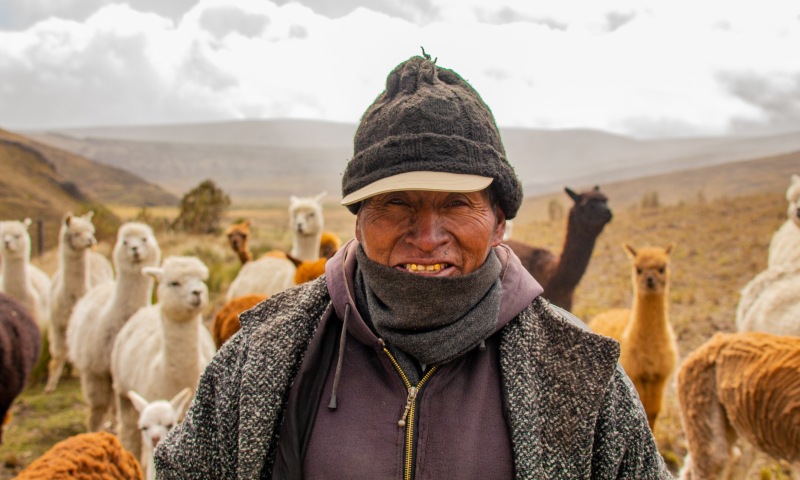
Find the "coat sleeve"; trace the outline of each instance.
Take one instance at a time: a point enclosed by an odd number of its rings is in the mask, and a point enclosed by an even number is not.
[[[238,393],[240,389],[238,381],[241,377],[242,335],[236,333],[216,354],[201,375],[195,397],[183,421],[175,427],[155,449],[156,478],[160,480],[185,479],[216,479],[235,478],[237,460],[236,453],[237,436],[234,427],[238,422]]]
[[[657,448],[654,438],[647,421],[646,415],[633,385],[621,367],[617,366],[615,373],[611,378],[608,391],[603,400],[603,404],[595,431],[595,445],[592,462],[593,478],[643,480],[674,479]]]

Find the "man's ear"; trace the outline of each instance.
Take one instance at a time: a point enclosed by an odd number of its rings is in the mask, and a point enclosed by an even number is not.
[[[505,213],[498,207],[496,210],[496,224],[491,240],[491,246],[494,247],[498,246],[502,242],[506,229],[506,220]]]
[[[359,213],[356,214],[355,231],[355,236],[358,242],[362,244],[362,238],[360,225],[361,209],[359,209]]]

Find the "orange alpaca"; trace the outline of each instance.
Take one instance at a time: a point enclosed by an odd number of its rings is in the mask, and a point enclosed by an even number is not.
[[[249,220],[246,220],[241,222],[230,225],[225,231],[229,244],[233,250],[239,257],[242,264],[244,264],[254,259],[249,249],[248,242],[250,235],[250,226],[251,224]]]
[[[665,248],[655,247],[636,249],[625,243],[624,248],[632,262],[633,304],[631,309],[613,309],[599,314],[590,321],[589,326],[595,332],[617,339],[621,345],[620,363],[634,384],[644,407],[651,430],[655,427],[657,417],[661,410],[666,385],[678,362],[678,348],[669,318],[668,306],[670,273],[669,268],[669,255],[674,245]]]
[[[253,307],[268,297],[268,295],[254,294],[237,297],[229,301],[216,313],[212,330],[212,334],[217,350],[235,333],[240,329],[239,314]]]
[[[143,478],[143,473],[139,463],[133,455],[124,449],[116,436],[107,432],[94,432],[71,436],[57,443],[22,471],[16,478],[22,480],[86,480],[103,479],[138,480]]]

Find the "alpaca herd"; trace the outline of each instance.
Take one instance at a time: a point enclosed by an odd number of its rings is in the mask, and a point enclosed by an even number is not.
[[[311,197],[290,196],[289,221],[291,248],[253,256],[251,220],[233,222],[223,234],[241,267],[225,292],[223,306],[209,313],[209,268],[195,256],[169,256],[161,261],[161,249],[152,228],[141,222],[127,222],[119,228],[110,261],[96,252],[92,213],[64,215],[59,233],[58,266],[52,279],[30,262],[30,220],[0,222],[3,278],[0,282],[0,416],[1,421],[22,389],[47,337],[50,357],[46,393],[56,390],[66,361],[79,373],[82,393],[87,406],[87,433],[64,439],[18,474],[22,478],[155,478],[152,449],[184,417],[202,372],[217,350],[240,329],[239,315],[275,294],[323,275],[326,262],[342,246],[339,237],[323,229],[322,194]],[[589,329],[620,342],[620,363],[638,394],[651,429],[655,432],[670,382],[674,381],[687,450],[679,476],[685,480],[740,478],[754,452],[785,461],[800,474],[800,240],[800,175],[792,175],[787,193],[788,218],[771,239],[767,269],[755,276],[741,291],[735,319],[737,333],[717,333],[682,359],[670,318],[670,287],[675,246],[622,246],[630,262],[630,305],[601,312],[588,320]],[[543,298],[570,311],[576,290],[587,269],[598,238],[612,218],[606,195],[597,187],[579,193],[564,189],[573,201],[560,254],[508,238],[503,238],[544,289]]]

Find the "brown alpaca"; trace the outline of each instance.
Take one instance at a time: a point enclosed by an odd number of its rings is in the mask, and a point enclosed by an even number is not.
[[[233,250],[238,256],[242,264],[244,264],[254,259],[249,249],[248,242],[250,235],[250,227],[251,223],[248,219],[231,225],[225,231],[229,244]]]
[[[30,373],[40,356],[42,339],[40,330],[36,321],[27,309],[18,301],[6,294],[0,292],[0,444],[2,444],[3,425],[11,418],[8,414],[13,402],[26,386]]]
[[[212,334],[217,350],[234,334],[240,329],[239,314],[253,307],[269,296],[258,294],[252,294],[234,298],[229,301],[217,312],[213,323]]]
[[[669,320],[668,306],[670,273],[669,268],[669,257],[673,244],[666,248],[652,247],[636,250],[628,244],[623,245],[632,262],[633,304],[631,309],[614,309],[601,313],[592,319],[589,326],[594,332],[617,339],[621,343],[620,363],[635,386],[645,410],[651,430],[655,428],[655,423],[662,406],[665,387],[678,361],[678,351],[674,333]]]
[[[734,446],[739,437],[745,439],[748,444],[774,458],[790,462],[795,472],[800,471],[800,355],[800,338],[793,336],[780,336],[758,332],[718,333],[688,356],[682,364],[677,374],[677,392],[688,449],[681,476],[684,480],[697,480],[731,478],[744,478],[739,471],[732,477],[736,456]]]
[[[506,243],[520,259],[523,265],[540,284],[544,289],[543,296],[552,303],[567,310],[572,310],[574,292],[588,266],[596,240],[607,223],[611,221],[613,215],[607,204],[607,198],[596,185],[593,189],[578,194],[566,187],[565,192],[575,201],[569,212],[566,235],[560,257],[556,258],[554,254],[543,248],[530,246],[516,240],[508,240]]]
[[[143,473],[139,463],[132,454],[125,450],[116,436],[107,432],[94,432],[75,435],[57,443],[27,467],[15,478],[21,480],[88,480],[105,479],[138,480],[143,478]]]

